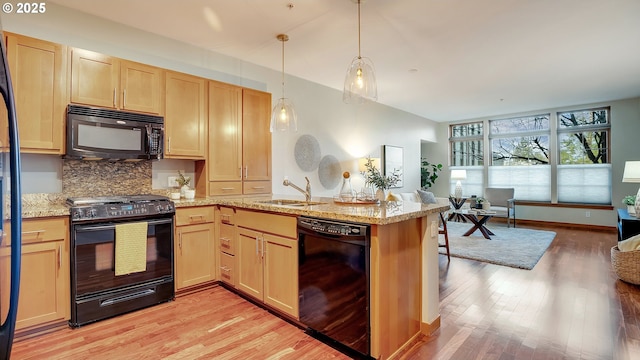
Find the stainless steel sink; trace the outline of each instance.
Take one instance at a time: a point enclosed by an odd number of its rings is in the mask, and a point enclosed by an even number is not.
[[[281,199],[272,199],[274,200],[271,200],[255,201],[259,203],[274,205],[289,206],[301,206],[299,207],[305,206],[325,204],[325,202],[320,202],[312,201],[308,202],[304,200]]]

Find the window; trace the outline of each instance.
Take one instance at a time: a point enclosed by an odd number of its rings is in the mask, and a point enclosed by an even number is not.
[[[522,200],[545,201],[551,201],[551,183],[550,178],[551,172],[549,152],[550,148],[550,114],[490,121],[490,141],[492,156],[492,161],[489,170],[488,182],[490,187],[513,187],[518,199]]]
[[[519,117],[450,125],[451,169],[467,169],[467,180],[463,181],[464,195],[482,195],[485,186],[498,187],[514,187],[516,199],[533,201],[592,204],[611,204],[610,126],[610,108],[596,108]],[[486,162],[483,154],[488,151],[492,154]],[[450,187],[452,193],[456,183],[452,180]]]
[[[463,194],[466,196],[473,194],[481,195],[484,190],[483,182],[484,154],[483,146],[484,142],[484,124],[480,122],[461,124],[450,125],[450,129],[451,169],[465,169],[468,177],[463,182]],[[450,193],[453,194],[455,187],[455,180],[450,181]]]
[[[605,108],[558,113],[558,170],[557,174],[558,182],[558,202],[580,203],[611,204],[611,166],[609,156],[610,132],[609,109]]]

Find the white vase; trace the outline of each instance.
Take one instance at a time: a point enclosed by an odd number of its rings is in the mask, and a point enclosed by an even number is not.
[[[188,185],[183,185],[180,189],[180,193],[182,198],[185,198],[185,195],[186,191],[190,189]]]
[[[377,189],[376,194],[376,199],[382,202],[386,200],[386,195],[384,190],[382,189]]]
[[[627,210],[629,215],[634,215],[636,214],[634,205],[627,205]]]
[[[185,195],[185,199],[186,199],[190,200],[195,198],[195,190],[193,189],[187,189],[184,191]]]
[[[490,210],[491,205],[490,202],[486,201],[484,201],[482,205],[482,209],[487,211]]]

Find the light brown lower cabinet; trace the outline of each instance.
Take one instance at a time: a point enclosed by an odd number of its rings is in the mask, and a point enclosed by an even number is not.
[[[175,287],[176,291],[197,285],[216,280],[216,267],[214,239],[214,206],[195,207],[176,209],[176,227],[174,241],[175,279]]]
[[[69,227],[68,216],[58,218],[34,219],[25,219],[22,224],[22,248],[20,288],[16,326],[16,330],[45,324],[51,322],[68,320],[70,316]],[[1,294],[0,305],[3,320],[8,312],[9,300],[11,249],[8,245],[11,232],[7,232],[0,251]]]
[[[216,214],[217,218],[216,222],[217,226],[216,230],[217,234],[220,260],[220,270],[219,277],[221,281],[232,287],[236,288],[236,244],[237,240],[235,222],[235,209],[228,207],[221,206]]]
[[[238,210],[237,218],[238,234],[236,246],[236,286],[238,290],[251,296],[271,307],[291,316],[297,319],[299,315],[298,302],[298,246],[296,238],[296,218],[266,213]],[[255,228],[247,228],[248,225]]]

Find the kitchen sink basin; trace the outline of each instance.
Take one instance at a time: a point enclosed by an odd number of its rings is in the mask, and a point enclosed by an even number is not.
[[[275,205],[290,206],[298,206],[302,207],[303,206],[316,205],[325,204],[324,202],[320,202],[312,201],[308,202],[304,200],[281,199],[275,199],[271,200],[257,201],[259,203]]]

